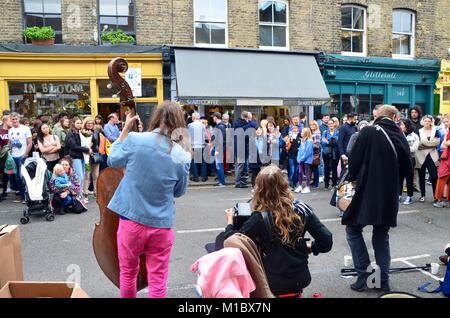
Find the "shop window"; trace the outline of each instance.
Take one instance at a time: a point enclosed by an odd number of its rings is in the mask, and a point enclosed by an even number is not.
[[[143,97],[152,98],[150,97],[156,98],[157,96],[157,80],[155,79],[143,79],[142,82],[142,97]]]
[[[120,89],[117,85],[109,80],[97,80],[99,94],[99,98],[115,98],[119,96],[116,96]],[[147,98],[157,98],[157,79],[142,79],[142,96],[138,97]]]
[[[443,100],[446,101],[450,101],[450,87],[443,87]]]
[[[156,108],[157,107],[157,103],[137,103],[136,108],[136,110],[140,118],[144,125],[144,130],[146,131],[150,122],[151,116],[153,112]]]
[[[349,113],[353,113],[356,112],[356,108],[358,101],[357,95],[346,94],[342,94],[342,107],[341,109],[342,115],[345,115]]]
[[[394,10],[393,15],[393,37],[392,41],[393,51],[393,57],[402,58],[414,58],[414,44],[415,22],[415,15],[413,12],[406,10]]]
[[[25,28],[30,27],[36,26],[40,27],[47,26],[51,26],[55,32],[55,43],[60,44],[62,43],[62,33],[61,10],[61,0],[24,0],[24,24]],[[31,40],[24,38],[25,43],[31,43]]]
[[[120,29],[121,30],[128,35],[136,37],[135,16],[135,7],[134,0],[99,0],[98,3],[99,25],[99,34],[103,34],[104,32],[113,31]]]
[[[90,97],[90,90],[89,81],[72,81],[68,82],[8,82],[10,110],[17,112],[25,117],[34,118],[40,115],[54,115],[63,111],[82,116],[91,114]]]
[[[369,121],[371,117],[370,100],[370,95],[368,94],[359,94],[357,97],[357,106],[358,120],[367,120]]]
[[[202,46],[227,46],[227,0],[194,0],[194,30],[195,28],[194,41],[195,45]]]
[[[342,54],[349,55],[360,55],[366,56],[366,10],[362,7],[350,5],[344,5],[341,9],[341,30]]]
[[[99,96],[99,98],[111,98],[116,97],[118,97],[113,95],[117,94],[120,90],[120,87],[114,83],[113,83],[109,80],[97,80]]]
[[[371,110],[373,110],[377,105],[384,104],[384,95],[380,94],[375,94],[371,95]]]
[[[260,47],[289,49],[288,38],[288,1],[271,1],[259,0],[259,16],[260,38]]]

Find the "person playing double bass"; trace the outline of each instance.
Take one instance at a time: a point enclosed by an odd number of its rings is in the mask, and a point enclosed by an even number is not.
[[[137,279],[139,271],[140,255],[145,253],[148,285],[148,297],[157,298],[166,297],[167,293],[166,286],[168,275],[169,259],[173,244],[174,238],[173,226],[175,213],[174,197],[180,197],[185,193],[188,185],[191,157],[189,139],[185,133],[185,123],[181,107],[173,102],[165,101],[157,107],[151,118],[148,132],[138,133],[129,131],[138,120],[138,116],[127,116],[123,129],[117,141],[112,144],[111,151],[108,160],[108,165],[114,168],[126,168],[124,176],[108,205],[109,209],[120,216],[119,225],[117,233],[117,241],[120,275],[120,297],[125,298],[132,298],[137,296]]]

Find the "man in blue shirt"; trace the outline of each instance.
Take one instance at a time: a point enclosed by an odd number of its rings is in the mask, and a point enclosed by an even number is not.
[[[119,129],[117,125],[118,121],[118,117],[116,113],[113,113],[108,116],[108,122],[104,127],[104,133],[106,138],[112,143],[117,140],[120,134],[120,133]]]

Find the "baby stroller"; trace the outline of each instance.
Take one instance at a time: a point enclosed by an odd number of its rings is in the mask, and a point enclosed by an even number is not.
[[[21,168],[21,175],[22,181],[25,186],[25,199],[27,207],[24,211],[23,217],[19,220],[23,224],[27,224],[30,220],[30,216],[35,213],[40,214],[45,214],[45,219],[48,221],[54,221],[55,215],[52,209],[50,202],[49,188],[48,187],[49,176],[46,163],[42,158],[27,158]]]

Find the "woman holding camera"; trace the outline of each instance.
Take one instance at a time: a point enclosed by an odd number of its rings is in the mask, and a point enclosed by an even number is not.
[[[335,125],[334,121],[330,120],[328,123],[328,129],[324,133],[321,140],[323,157],[324,165],[324,175],[325,189],[329,189],[330,175],[330,171],[332,174],[332,185],[334,188],[337,184],[338,175],[337,177],[337,168],[339,161],[339,151],[337,146],[337,142],[339,137],[339,132]]]
[[[257,246],[261,248],[262,259],[271,291],[276,295],[300,292],[311,283],[311,278],[308,266],[308,255],[312,253],[316,255],[330,251],[332,246],[332,234],[320,221],[309,208],[305,209],[299,201],[295,200],[289,187],[289,182],[280,169],[274,165],[270,165],[262,170],[257,176],[255,190],[252,202],[253,213],[240,229],[234,228],[234,209],[226,209],[226,216],[228,224],[225,230],[225,239],[237,232],[244,234],[253,240]],[[314,239],[311,245],[307,246],[304,236],[307,231]],[[267,212],[268,225],[266,226],[262,213]]]

